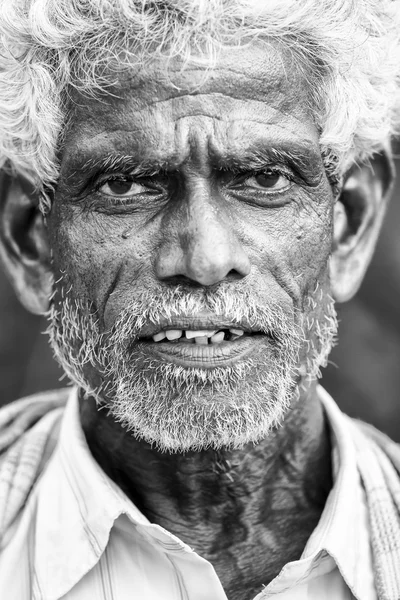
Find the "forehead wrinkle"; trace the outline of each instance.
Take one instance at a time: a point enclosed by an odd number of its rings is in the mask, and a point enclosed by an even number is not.
[[[210,165],[210,146],[213,140],[216,136],[215,117],[203,114],[194,116],[182,116],[175,121],[174,126],[174,131],[175,137],[174,141],[177,152],[181,157],[182,166],[186,169],[190,170],[194,167],[205,173],[209,171]],[[211,126],[205,126],[204,119],[211,123]]]
[[[292,85],[297,98],[300,92],[307,93],[308,83],[303,70],[299,69],[293,58],[292,53],[272,39],[255,42],[254,46],[258,48],[258,52],[252,52],[250,57],[242,54],[238,48],[230,48],[228,60],[220,55],[218,63],[209,70],[206,76],[204,65],[185,63],[178,57],[168,63],[168,75],[166,75],[165,62],[156,59],[148,69],[128,69],[118,81],[118,87],[121,91],[136,89],[142,91],[148,84],[153,91],[154,81],[158,81],[165,90],[169,83],[173,80],[174,94],[182,97],[208,94],[210,89],[214,90],[218,89],[220,94],[228,96],[227,89],[232,89],[236,91],[238,81],[246,81],[257,82],[265,95],[272,91],[277,91]],[[240,61],[235,63],[235,53],[239,50],[240,56]],[[163,102],[165,99],[157,99],[154,103]],[[287,95],[287,88],[284,95]]]
[[[309,135],[310,131],[305,131],[304,114],[301,119],[295,114],[286,112],[283,106],[277,106],[268,101],[217,92],[195,94],[186,94],[164,99],[143,98],[142,102],[136,97],[122,98],[105,111],[105,105],[97,102],[89,102],[76,113],[71,129],[64,141],[64,149],[70,144],[77,146],[82,141],[82,134],[92,143],[106,137],[123,134],[133,136],[143,130],[143,123],[150,122],[158,123],[161,114],[163,123],[178,121],[192,117],[208,118],[221,123],[248,122],[258,123],[265,126],[274,125],[286,130],[292,135],[300,133]],[[242,117],[244,105],[246,109],[246,118]],[[82,122],[84,127],[82,132]]]
[[[200,158],[204,163],[204,157],[211,155],[215,162],[220,154],[222,163],[228,151],[232,159],[243,157],[246,154],[265,154],[267,148],[281,147],[286,146],[297,163],[301,164],[303,156],[310,157],[314,154],[312,162],[316,165],[318,159],[319,147],[316,132],[310,136],[310,130],[305,131],[304,126],[294,115],[287,115],[274,106],[258,100],[246,100],[246,117],[240,114],[243,109],[240,99],[237,112],[235,99],[217,93],[164,99],[157,108],[150,106],[140,109],[131,106],[128,110],[129,119],[127,123],[115,122],[114,117],[120,119],[121,111],[113,111],[110,130],[104,129],[105,115],[100,119],[91,120],[95,128],[102,122],[101,131],[93,131],[92,127],[76,130],[76,136],[72,134],[72,153],[68,152],[61,170],[78,172],[95,167],[97,162],[109,162],[105,166],[109,168],[115,156],[126,157],[126,161],[148,170],[172,170],[187,160],[190,156]],[[144,136],[137,135],[140,130],[146,131],[140,123],[160,123],[160,110],[163,116],[162,121],[172,126],[171,132],[173,139],[166,137],[153,147],[153,157],[149,152],[149,147]],[[259,131],[255,139],[247,139],[254,122],[266,132]],[[198,152],[201,135],[204,139],[202,151]],[[121,139],[129,150],[125,153]],[[106,144],[111,146],[109,153]],[[247,150],[245,145],[251,141]],[[206,154],[205,149],[206,142],[208,146]],[[121,112],[127,117],[126,111]],[[101,156],[102,150],[106,156]]]
[[[224,92],[196,93],[186,93],[180,94],[173,89],[174,96],[163,98],[145,97],[141,100],[133,95],[131,89],[129,97],[123,96],[110,107],[111,111],[107,117],[108,121],[114,123],[111,130],[103,127],[91,133],[93,140],[114,131],[134,132],[140,125],[133,126],[136,120],[139,124],[144,119],[152,119],[161,114],[175,121],[192,117],[201,117],[213,119],[218,121],[245,120],[240,115],[243,109],[243,103],[245,103],[248,120],[264,123],[278,123],[289,130],[291,125],[295,129],[299,124],[304,126],[304,114],[300,117],[286,109],[283,102],[278,101],[275,96],[273,100],[279,105],[275,105],[267,100],[261,100],[236,94]],[[95,101],[81,109],[81,116],[87,122],[93,122],[96,128],[99,122],[104,123],[104,105]],[[130,122],[121,123],[120,118],[126,118],[128,112]],[[282,96],[283,101],[288,96]],[[99,108],[99,112],[95,109]]]
[[[133,114],[139,118],[147,112],[150,116],[153,109],[168,115],[174,120],[178,120],[197,116],[214,119],[218,121],[230,121],[234,115],[237,120],[245,102],[249,119],[267,124],[269,120],[280,123],[283,117],[288,123],[288,128],[290,123],[294,125],[304,124],[304,114],[300,119],[294,113],[289,113],[284,106],[287,96],[282,96],[283,101],[274,106],[271,102],[233,94],[216,92],[208,93],[187,93],[169,98],[152,100],[145,100],[145,106],[136,105],[133,109]],[[269,118],[261,118],[262,114]],[[138,103],[137,98],[133,102]],[[274,101],[278,102],[275,96]]]

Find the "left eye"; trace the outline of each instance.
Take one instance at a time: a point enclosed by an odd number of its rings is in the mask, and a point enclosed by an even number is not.
[[[247,178],[241,184],[252,189],[277,191],[287,189],[292,185],[290,179],[281,173],[272,171],[270,172],[260,173]]]
[[[131,179],[110,179],[98,188],[99,191],[104,194],[109,196],[120,197],[127,197],[144,193],[148,192],[149,188]]]

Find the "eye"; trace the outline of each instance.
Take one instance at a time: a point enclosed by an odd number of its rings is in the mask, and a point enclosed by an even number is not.
[[[242,180],[243,187],[251,188],[257,190],[261,190],[280,191],[291,188],[292,181],[282,173],[278,171],[267,171],[252,176]]]
[[[148,186],[143,185],[132,179],[126,178],[118,178],[110,179],[98,187],[98,191],[108,196],[117,197],[129,197],[149,192],[155,190],[150,190]]]

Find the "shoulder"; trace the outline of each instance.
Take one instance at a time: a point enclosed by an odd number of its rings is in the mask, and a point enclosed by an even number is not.
[[[365,503],[367,511],[375,583],[379,598],[400,598],[400,579],[399,575],[400,555],[400,446],[393,441],[389,437],[372,426],[344,415],[323,388],[318,389],[332,432],[342,444],[342,456],[354,456],[355,464],[365,496]]]
[[[400,598],[400,579],[399,575],[400,555],[400,445],[394,442],[387,436],[370,425],[353,420],[355,435],[359,471],[365,491],[367,504],[372,543],[372,551],[376,583],[380,597]]]
[[[5,454],[21,437],[34,428],[36,424],[52,411],[64,407],[70,392],[70,388],[64,388],[59,390],[54,390],[38,393],[13,402],[0,408],[0,462],[4,459]]]
[[[61,417],[70,392],[68,388],[36,394],[9,404],[0,409],[0,539],[24,506],[30,492],[52,453],[56,444]]]
[[[357,432],[357,438],[364,441],[364,448],[368,446],[371,449],[376,452],[379,448],[379,452],[386,456],[397,472],[400,474],[400,444],[396,443],[388,436],[373,426],[364,422],[354,419],[350,419],[354,428]]]
[[[357,452],[357,456],[362,459],[365,458],[365,453],[371,452],[376,455],[380,456],[384,455],[392,463],[394,468],[400,473],[400,444],[396,443],[384,433],[380,431],[373,426],[362,421],[351,417],[342,412],[336,403],[322,386],[318,386],[318,395],[323,405],[328,422],[331,428],[339,438],[343,438],[343,435],[350,436]]]

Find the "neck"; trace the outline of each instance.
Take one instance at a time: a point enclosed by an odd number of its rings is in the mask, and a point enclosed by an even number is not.
[[[260,556],[260,543],[270,554],[270,564],[262,569],[270,581],[287,562],[299,558],[309,537],[319,520],[331,487],[330,441],[322,407],[313,384],[298,400],[287,415],[283,425],[256,445],[251,444],[240,450],[210,450],[180,454],[161,453],[146,443],[128,434],[103,411],[98,411],[94,399],[81,401],[81,420],[92,454],[105,471],[122,489],[151,522],[159,524],[185,541],[205,558],[211,559],[218,573],[218,565],[228,548],[242,556],[245,548],[250,557],[252,546]]]

